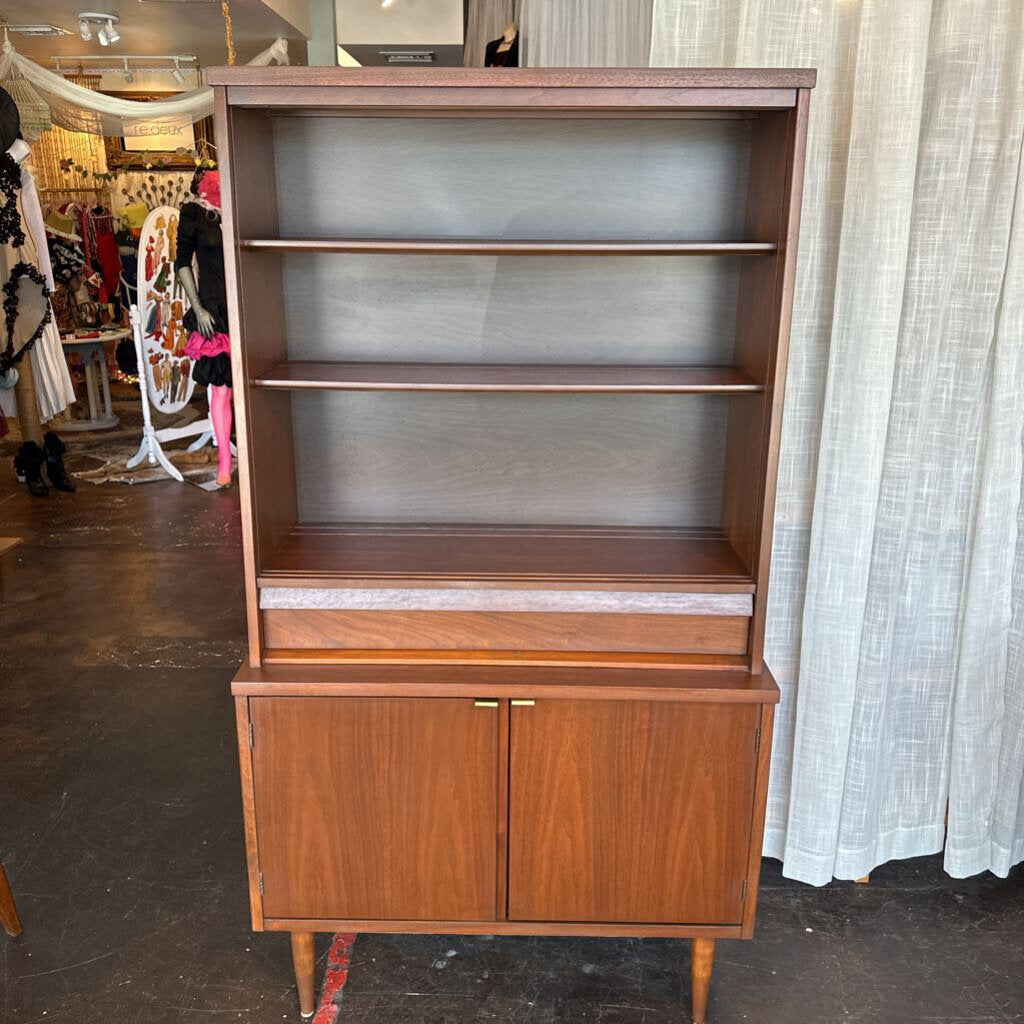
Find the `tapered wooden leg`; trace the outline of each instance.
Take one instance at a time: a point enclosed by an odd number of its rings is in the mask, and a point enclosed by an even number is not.
[[[693,939],[692,964],[692,1010],[693,1024],[706,1024],[706,1011],[715,950],[715,939]]]
[[[13,937],[18,936],[23,930],[2,863],[0,863],[0,923],[7,934]]]
[[[314,1002],[314,934],[310,932],[291,932],[292,954],[300,1005],[300,1011],[303,1018],[312,1018],[315,1009]]]

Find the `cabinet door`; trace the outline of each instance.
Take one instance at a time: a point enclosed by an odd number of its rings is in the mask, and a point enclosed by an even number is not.
[[[498,751],[498,714],[467,699],[257,697],[249,702],[254,737],[253,764],[259,862],[264,881],[263,910],[267,918],[434,920],[485,920],[495,918]]]
[[[513,707],[510,731],[509,918],[521,920],[710,924],[740,923],[753,808],[757,705],[587,700],[538,700],[535,706]]]

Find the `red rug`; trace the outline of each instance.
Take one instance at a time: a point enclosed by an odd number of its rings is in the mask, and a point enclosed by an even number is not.
[[[347,981],[351,959],[351,952],[356,939],[356,933],[336,933],[333,938],[327,958],[324,983],[319,1004],[313,1019],[313,1024],[334,1024],[340,1008],[344,987]]]

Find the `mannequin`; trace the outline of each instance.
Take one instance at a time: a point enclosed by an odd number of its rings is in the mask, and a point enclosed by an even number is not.
[[[197,199],[183,205],[177,231],[177,252],[174,271],[192,307],[182,320],[189,335],[184,352],[192,362],[192,378],[208,388],[210,414],[218,447],[217,484],[229,487],[231,479],[232,382],[221,227],[219,171],[199,169],[194,176],[191,190]],[[192,267],[193,254],[198,265],[198,286]]]
[[[505,28],[501,37],[486,45],[484,67],[519,67],[519,31],[516,22],[510,22]]]
[[[42,432],[41,419],[49,420],[75,399],[50,301],[54,283],[41,210],[33,178],[24,163],[31,150],[20,134],[20,116],[7,91],[0,89],[0,226],[0,283],[3,287],[3,335],[0,346],[0,384],[14,387],[23,442],[15,458],[15,471],[34,497],[45,497],[50,491],[41,474],[44,466],[54,489],[70,492],[76,490],[62,463],[66,448],[53,431]]]

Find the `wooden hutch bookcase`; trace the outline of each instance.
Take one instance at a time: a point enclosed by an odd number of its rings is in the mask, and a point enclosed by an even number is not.
[[[776,685],[762,659],[778,451],[812,70],[321,69],[212,68],[222,180],[250,653],[235,682],[253,928],[290,931],[302,1013],[313,1013],[313,933],[334,930],[521,935],[661,936],[693,939],[693,1020],[704,1022],[715,940],[753,936]]]

